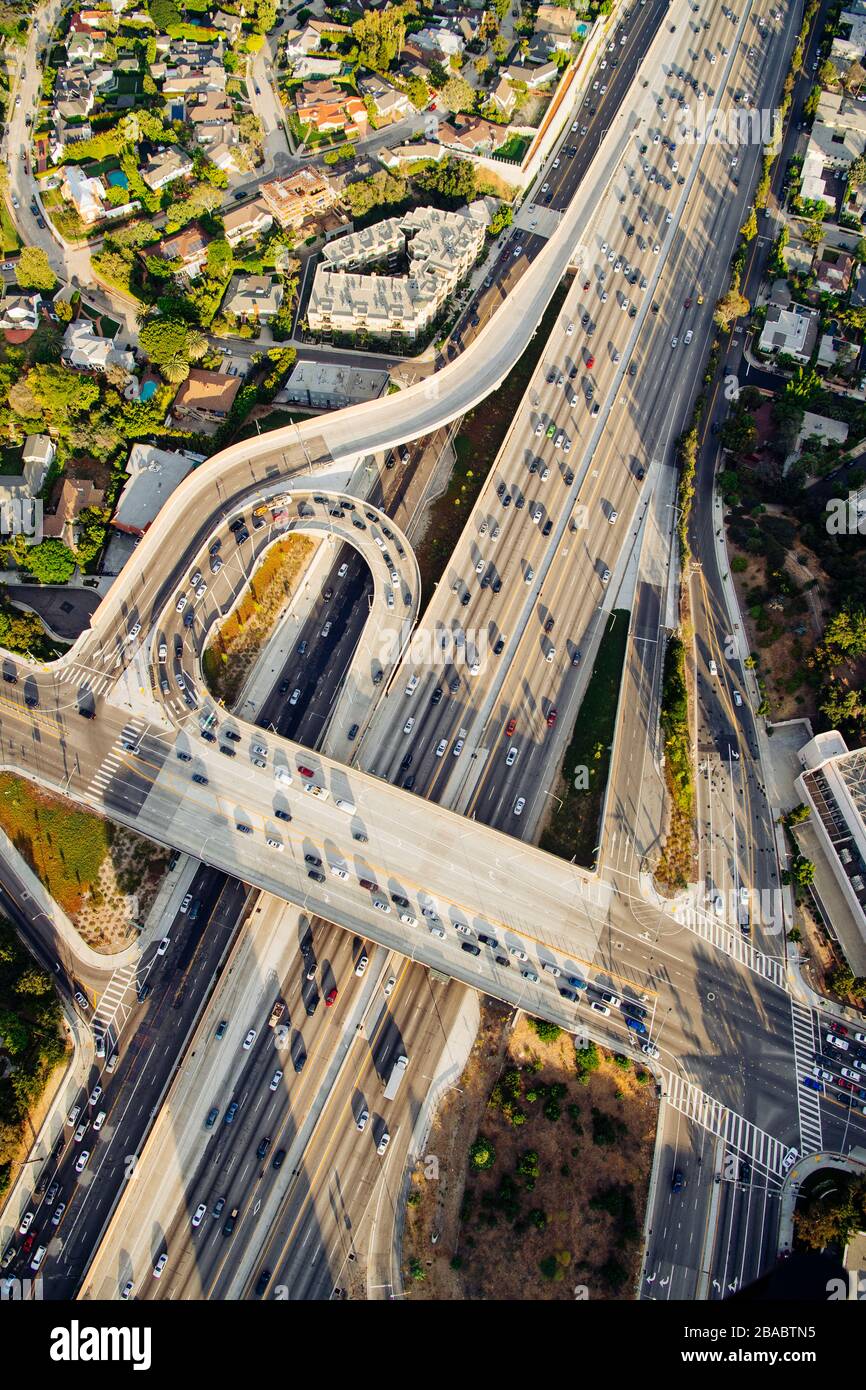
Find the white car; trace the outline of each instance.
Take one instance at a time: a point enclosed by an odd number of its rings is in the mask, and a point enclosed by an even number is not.
[[[716,677],[718,674],[717,665],[714,659],[710,659],[709,664],[709,672],[712,677]]]
[[[653,1042],[645,1042],[641,1044],[641,1051],[646,1055],[654,1059],[658,1059],[660,1055],[659,1049]]]
[[[567,336],[571,336],[574,331],[574,326],[573,322],[569,322],[567,326],[566,331]]]
[[[92,1106],[97,1103],[103,1092],[101,1085],[96,1085],[93,1089],[88,1099],[88,1104]]]
[[[408,925],[415,925],[416,921],[415,917],[406,912],[400,912],[400,921]]]
[[[390,1141],[390,1134],[386,1129],[382,1135],[377,1146],[376,1153],[380,1156],[384,1155]]]
[[[360,1113],[356,1121],[356,1127],[359,1132],[363,1132],[369,1120],[369,1111],[365,1108]]]
[[[479,559],[476,563],[475,568],[475,572],[479,574],[483,571],[485,563],[483,559]]]
[[[198,585],[195,592],[197,597],[201,598],[205,595],[207,588],[207,584],[203,582]]]
[[[787,1173],[795,1163],[799,1156],[799,1152],[797,1148],[791,1148],[786,1155],[782,1162],[782,1167],[783,1173]]]
[[[24,1235],[26,1234],[35,1217],[35,1214],[31,1209],[25,1213],[19,1226],[19,1234]]]
[[[301,694],[300,688],[295,688],[292,693],[289,700],[290,706],[296,706]]]
[[[75,1125],[81,1112],[81,1106],[74,1106],[69,1113],[66,1122],[70,1127]]]
[[[348,881],[349,875],[345,869],[338,865],[330,865],[329,870],[332,875],[344,881]]]
[[[521,815],[525,807],[525,798],[521,796],[517,798],[513,808],[513,813],[517,818]]]
[[[257,1036],[257,1030],[251,1028],[246,1035],[242,1045],[242,1050],[250,1050]]]
[[[141,630],[141,622],[137,622],[129,629],[129,641],[133,640],[137,637]]]
[[[320,634],[322,638],[327,638],[331,629],[331,621],[326,621],[321,630],[321,634]]]
[[[193,1228],[200,1226],[202,1220],[207,1211],[207,1207],[205,1203],[200,1203],[195,1210],[191,1223]]]
[[[685,333],[684,338],[684,345],[688,345],[692,342],[693,336],[693,331],[690,329]]]
[[[679,340],[677,336],[674,336],[671,341],[671,348],[674,349],[678,346],[678,342]]]
[[[75,1170],[78,1174],[82,1173],[88,1162],[90,1157],[90,1150],[83,1150],[75,1164]]]
[[[98,1113],[94,1121],[93,1126],[94,1131],[98,1132],[102,1128],[107,1117],[107,1112],[101,1109]]]
[[[163,1271],[166,1266],[168,1259],[168,1255],[165,1251],[158,1259],[153,1268],[153,1277],[160,1278]]]
[[[185,595],[181,595],[176,604],[176,612],[180,613],[183,612],[187,605],[187,598]]]
[[[414,726],[415,721],[415,717],[409,717],[404,725],[403,730],[404,735],[410,734]]]
[[[396,977],[391,976],[386,983],[383,990],[385,996],[388,997],[392,992],[396,984]]]
[[[555,657],[555,646],[551,645],[546,651],[545,658],[547,662],[552,662]],[[516,810],[515,814],[520,814]]]
[[[516,761],[518,754],[518,749],[514,747],[510,748],[506,757],[506,766],[512,766]]]
[[[435,751],[435,756],[440,759],[445,753],[447,746],[447,740],[443,738],[439,742]]]
[[[445,940],[446,938],[446,934],[442,927],[437,925],[434,925],[429,928],[430,933],[440,939]]]
[[[517,959],[524,962],[528,960],[528,957],[525,951],[521,948],[516,946],[509,948],[509,954],[510,954]]]
[[[739,691],[734,690],[733,695],[734,704],[740,708],[743,704],[742,696]]]
[[[279,1084],[283,1077],[283,1072],[281,1069],[277,1069],[271,1079],[269,1086],[269,1090],[274,1093],[277,1089]]]
[[[521,973],[523,978],[529,982],[534,983],[538,983],[539,977],[533,970],[526,970]]]
[[[359,978],[363,976],[366,970],[368,963],[368,956],[365,950],[362,951],[355,969],[355,975]]]
[[[338,570],[338,578],[344,578],[348,571],[348,563],[343,563]]]
[[[610,1009],[605,1005],[596,1001],[592,1001],[590,1006],[592,1010],[606,1017],[610,1015]]]
[[[532,515],[532,520],[534,524],[538,524],[543,519],[543,509],[540,507],[536,507]]]
[[[282,852],[284,849],[284,845],[281,841],[271,838],[267,838],[266,841],[267,846],[278,852]]]
[[[157,955],[160,956],[164,955],[167,951],[170,945],[170,936],[165,936],[161,940],[157,949]]]

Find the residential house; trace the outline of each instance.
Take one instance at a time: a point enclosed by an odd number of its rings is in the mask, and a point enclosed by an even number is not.
[[[814,271],[816,278],[816,287],[819,291],[830,294],[843,294],[849,286],[854,264],[854,258],[846,253],[825,246],[823,257],[815,262]]]
[[[131,373],[135,364],[133,352],[119,350],[114,347],[115,339],[98,335],[91,320],[80,319],[66,326],[62,349],[62,359],[68,365],[79,370],[105,372],[109,366],[118,366]]]
[[[135,443],[132,448],[125,467],[128,478],[119,496],[111,523],[120,532],[139,537],[145,533],[158,514],[165,502],[196,464],[197,457],[161,449],[149,444]]]
[[[85,30],[78,32],[73,31],[69,34],[66,44],[66,54],[68,63],[78,63],[85,64],[94,62],[97,54],[97,46],[91,32]]]
[[[208,148],[208,156],[212,163],[227,173],[240,172],[242,167],[237,160],[238,148],[223,141]]]
[[[32,332],[38,327],[41,307],[41,297],[37,294],[28,295],[23,293],[6,295],[0,306],[0,329],[13,331]]]
[[[141,253],[142,257],[156,255],[168,260],[179,260],[183,271],[193,280],[201,272],[206,260],[209,239],[199,223],[191,223],[181,231],[161,240],[155,245],[145,247]]]
[[[50,141],[50,153],[53,163],[60,163],[66,153],[74,144],[91,138],[93,131],[90,122],[69,122],[58,116],[54,120],[54,131]]]
[[[816,345],[820,320],[820,315],[816,310],[794,303],[786,307],[772,302],[768,305],[766,319],[758,344],[759,350],[772,354],[786,354],[801,363],[808,363]]]
[[[198,425],[218,424],[228,416],[242,383],[242,377],[192,367],[187,379],[181,384],[172,406],[172,413],[180,419],[190,421],[193,429]]]
[[[840,15],[837,22],[840,30],[844,31],[837,34],[833,39],[829,57],[839,72],[844,74],[854,62],[862,62],[866,44],[866,16],[846,8]]]
[[[235,137],[234,117],[232,105],[223,93],[209,92],[187,108],[186,120],[194,127],[197,141],[202,147],[217,143],[230,143]]]
[[[575,10],[548,4],[540,4],[536,13],[535,26],[535,36],[543,41],[548,52],[552,50],[569,51],[572,45],[572,37],[578,23],[578,15]]]
[[[169,146],[165,151],[156,153],[141,169],[141,175],[144,182],[152,191],[158,191],[176,180],[184,178],[191,174],[193,167],[193,161],[179,146]]]
[[[94,90],[85,76],[56,82],[52,110],[52,118],[56,121],[57,117],[67,121],[86,118],[93,109],[95,98]]]
[[[234,274],[231,279],[222,306],[222,312],[243,320],[266,323],[271,321],[279,312],[284,296],[283,286],[278,276],[262,275],[244,275]]]
[[[446,63],[453,57],[461,56],[465,48],[463,36],[444,25],[439,27],[426,27],[412,34],[412,43],[424,57],[437,59]]]
[[[326,211],[335,205],[338,199],[337,191],[327,178],[316,170],[303,168],[293,175],[266,183],[260,188],[261,195],[266,205],[280,225],[298,231],[308,219]]]
[[[362,100],[344,88],[338,87],[329,80],[305,82],[295,94],[296,111],[300,123],[320,133],[343,130],[350,138],[361,139],[367,134],[368,120],[366,109]]]
[[[376,157],[387,168],[398,168],[403,163],[424,160],[432,160],[439,161],[447,157],[448,152],[442,144],[422,141],[409,143],[389,149],[381,146],[376,152]]]
[[[103,216],[106,188],[102,178],[88,178],[82,169],[72,163],[63,167],[60,174],[59,187],[62,197],[73,204],[82,222],[89,225],[97,221]]]
[[[495,152],[511,138],[508,128],[485,120],[483,118],[458,114],[448,123],[440,124],[438,131],[438,141],[448,149],[477,154]]]
[[[371,101],[378,120],[385,122],[399,120],[411,115],[415,109],[406,94],[375,74],[359,79],[358,85],[362,95]]]
[[[859,265],[856,278],[850,292],[849,303],[852,308],[859,308],[866,307],[866,265]]]
[[[310,32],[319,43],[324,38],[339,37],[351,34],[351,27],[332,22],[328,19],[321,19],[311,18],[307,23],[305,32]]]
[[[37,495],[42,486],[56,454],[56,446],[48,435],[26,435],[22,456],[23,462],[23,475],[33,496]]]
[[[105,498],[104,490],[96,487],[90,479],[79,479],[65,476],[55,484],[42,525],[43,537],[63,540],[70,545],[75,545],[77,538],[76,522],[82,511],[90,507],[98,507],[103,505]]]
[[[517,64],[509,66],[503,70],[503,76],[508,82],[524,84],[529,90],[538,90],[552,80],[558,77],[559,70],[553,62],[546,62],[538,66]]]
[[[819,99],[814,122],[805,153],[801,177],[801,196],[808,199],[823,199],[835,205],[835,194],[828,187],[828,172],[844,173],[853,161],[866,151],[866,109],[859,103],[839,93],[823,92]]]
[[[285,37],[285,52],[287,60],[292,63],[317,51],[319,44],[318,36],[308,26],[304,30],[296,29],[289,30]]]
[[[234,43],[240,35],[243,25],[243,20],[240,16],[219,11],[209,19],[210,24],[215,28],[225,32],[230,42]]]
[[[252,240],[268,231],[273,224],[274,219],[271,211],[262,199],[256,199],[252,202],[235,207],[223,215],[223,222],[225,237],[233,247],[243,242]]]
[[[317,52],[309,56],[297,58],[293,64],[293,78],[304,80],[320,78],[331,78],[339,76],[343,67],[342,61],[337,58],[330,58]]]
[[[514,111],[517,101],[517,95],[513,87],[506,78],[502,77],[492,92],[490,99],[495,105],[506,117],[510,118]]]
[[[204,94],[210,91],[225,91],[226,75],[225,69],[221,63],[210,62],[198,67],[187,63],[182,63],[167,71],[163,84],[163,96],[177,95],[188,97],[194,93]]]
[[[858,375],[862,349],[861,345],[845,327],[834,320],[828,324],[828,331],[821,335],[816,361],[816,366],[828,372],[831,376],[850,377]]]

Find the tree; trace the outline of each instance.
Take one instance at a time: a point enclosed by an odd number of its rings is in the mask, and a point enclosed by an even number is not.
[[[15,268],[16,279],[19,287],[44,291],[52,291],[59,282],[49,263],[47,253],[40,247],[23,247]]]
[[[149,319],[142,327],[139,336],[140,346],[153,363],[161,365],[182,356],[186,357],[189,332],[189,326],[182,321],[161,316]]]
[[[403,9],[398,6],[389,6],[382,11],[367,11],[352,26],[352,34],[358,45],[358,60],[360,65],[368,67],[377,72],[386,72],[405,43],[406,29]]]
[[[463,78],[455,75],[448,78],[441,90],[440,96],[443,103],[452,113],[463,112],[473,112],[475,104],[475,92],[468,82]]]
[[[76,561],[71,549],[58,539],[47,539],[27,549],[25,555],[26,568],[33,577],[42,583],[62,584],[68,582],[76,569]]]
[[[754,206],[751,207],[744,223],[740,228],[740,232],[746,241],[753,241],[758,234],[758,226],[756,212]]]
[[[714,317],[714,321],[721,330],[728,331],[738,318],[743,317],[749,313],[750,307],[748,299],[741,293],[737,277],[728,292],[717,301]]]
[[[417,179],[419,186],[453,206],[461,205],[470,201],[476,196],[476,176],[474,167],[470,161],[457,159],[449,156],[446,160],[425,169],[418,174]]]
[[[816,76],[819,84],[822,88],[829,88],[835,86],[838,81],[839,74],[837,68],[828,58],[820,63]]]
[[[746,410],[740,410],[728,417],[723,423],[719,433],[720,442],[724,448],[736,453],[748,453],[754,445],[757,435],[757,430],[752,416]]]
[[[824,238],[823,222],[821,218],[808,222],[805,226],[802,231],[803,240],[814,249],[818,248]]]
[[[547,1021],[535,1018],[530,1018],[529,1023],[541,1041],[546,1042],[555,1042],[560,1036],[562,1031],[558,1025]]]
[[[207,272],[209,276],[219,280],[226,280],[232,272],[234,260],[232,247],[226,239],[216,239],[209,243],[207,250]]]
[[[39,364],[32,369],[27,378],[27,385],[48,414],[63,421],[68,414],[74,415],[88,411],[99,397],[99,385],[97,381],[56,364]]]
[[[494,1145],[480,1136],[472,1145],[469,1152],[470,1167],[479,1172],[489,1170],[494,1164],[496,1155]]]

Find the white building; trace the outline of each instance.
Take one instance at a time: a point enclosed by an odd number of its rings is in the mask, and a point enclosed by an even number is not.
[[[811,807],[813,825],[861,934],[866,943],[866,748],[850,751],[842,735],[836,729],[818,734],[799,751],[799,760],[804,770],[795,784],[803,801]]]
[[[126,467],[129,477],[120,494],[111,523],[116,529],[129,535],[140,536],[147,530],[170,495],[179,485],[201,457],[159,449],[152,445],[137,443],[132,448]]]
[[[103,215],[103,206],[106,190],[102,180],[98,178],[88,178],[77,165],[70,164],[63,167],[60,176],[60,189],[62,196],[73,203],[82,221],[86,224],[91,224],[101,219]]]
[[[376,337],[398,334],[413,338],[430,326],[459,282],[469,273],[484,244],[486,217],[477,215],[474,207],[447,213],[434,208],[414,208],[400,219],[387,219],[361,232],[336,238],[324,247],[322,263],[318,266],[307,310],[308,323],[313,332],[368,332]],[[351,271],[403,250],[404,245],[411,263],[407,275],[360,275]]]
[[[820,312],[794,302],[787,308],[771,302],[768,307],[765,323],[758,344],[760,351],[773,354],[784,353],[802,363],[809,362],[816,343],[820,321]]]
[[[97,336],[90,320],[79,320],[68,325],[65,331],[62,350],[63,360],[69,365],[80,370],[105,372],[108,366],[116,365],[131,373],[135,363],[134,355],[130,352],[114,349],[113,339]]]
[[[179,147],[172,146],[164,151],[158,153],[141,168],[142,181],[153,191],[157,191],[174,181],[188,176],[193,170],[193,160]]]
[[[315,409],[339,409],[368,400],[377,399],[383,395],[390,380],[390,373],[385,370],[361,369],[311,361],[302,361],[297,363],[284,386],[275,398],[275,404],[295,404]]]

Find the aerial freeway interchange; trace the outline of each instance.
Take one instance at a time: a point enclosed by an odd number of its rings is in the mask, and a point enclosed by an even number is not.
[[[61,661],[42,667],[16,660],[18,684],[3,689],[4,720],[21,738],[4,752],[6,765],[320,916],[573,1028],[586,1006],[548,986],[561,976],[591,982],[602,950],[601,984],[616,984],[608,947],[611,933],[627,936],[636,954],[638,885],[577,867],[364,771],[220,713],[202,729],[198,663],[208,628],[184,625],[191,581],[240,519],[273,502],[283,515],[278,527],[268,523],[257,554],[289,530],[328,529],[369,554],[376,581],[373,624],[413,624],[420,596],[412,548],[401,538],[397,584],[371,549],[382,518],[355,528],[364,504],[344,492],[358,460],[433,431],[483,401],[517,360],[569,264],[578,270],[546,352],[453,559],[455,583],[441,586],[426,622],[454,632],[469,573],[481,574],[496,558],[478,543],[501,527],[500,550],[520,551],[521,577],[509,574],[511,616],[497,675],[461,673],[465,692],[477,677],[484,698],[461,717],[467,749],[482,746],[488,719],[547,582],[562,588],[567,569],[573,594],[566,659],[582,651],[587,664],[600,633],[597,617],[622,576],[655,473],[646,443],[651,434],[663,455],[674,421],[658,418],[653,389],[664,391],[672,354],[689,346],[694,329],[678,327],[699,264],[692,244],[709,213],[694,191],[716,188],[728,161],[718,148],[697,143],[676,151],[654,138],[684,105],[681,72],[691,66],[705,101],[715,106],[753,64],[736,42],[722,64],[690,51],[691,37],[681,24],[674,42],[664,25],[641,70],[646,76],[636,110],[616,116],[556,229],[498,311],[460,356],[430,379],[391,396],[232,446],[197,469],[172,496],[93,618],[91,629]],[[371,649],[362,649],[375,719],[362,761],[378,769],[412,715],[403,688],[412,663],[385,672],[378,695]],[[681,1008],[708,962],[692,962],[674,917],[655,903],[657,953],[677,959],[677,983],[634,964],[634,998],[665,996]],[[753,965],[736,966],[740,990],[759,1014],[771,985]],[[459,949],[461,930],[497,943],[470,959]],[[165,674],[178,637],[183,651],[184,686]],[[78,689],[89,695],[105,679],[89,720],[78,719]],[[650,168],[641,146],[657,150],[676,179]],[[717,14],[705,39],[718,45],[731,23]],[[578,534],[570,524],[578,506],[588,521]],[[551,492],[529,510],[527,489]],[[549,964],[546,981],[532,966]],[[404,642],[390,644],[398,663]]]

